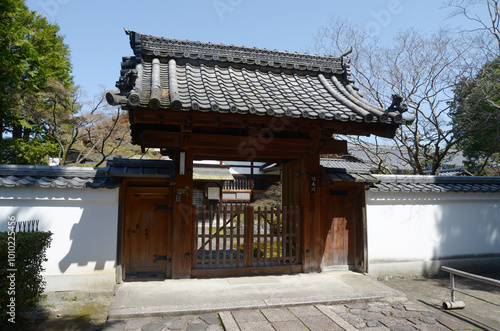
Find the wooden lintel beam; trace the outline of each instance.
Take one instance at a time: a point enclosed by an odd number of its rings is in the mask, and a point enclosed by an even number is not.
[[[292,152],[286,153],[281,153],[266,151],[249,151],[242,153],[233,150],[223,149],[213,149],[209,150],[202,148],[191,148],[190,150],[194,155],[196,160],[216,160],[226,161],[230,160],[233,161],[253,161],[273,163],[281,163],[290,160],[302,158],[305,154]]]
[[[303,153],[343,154],[347,152],[347,142],[331,138],[325,141],[317,142],[307,139],[283,138],[274,138],[271,131],[268,135],[264,134],[250,137],[240,136],[208,134],[192,133],[188,135],[175,132],[148,130],[142,132],[142,140],[141,145],[148,147],[175,148],[184,148],[187,146],[194,148],[206,149],[208,153],[212,150],[229,150],[243,154],[250,155],[258,152],[291,153],[289,152]]]
[[[133,124],[174,125],[182,126],[188,123],[193,126],[212,128],[217,131],[217,127],[228,129],[246,129],[257,126],[261,126],[269,128],[272,130],[276,129],[289,132],[316,132],[319,130],[329,134],[338,134],[368,136],[372,134],[383,137],[393,137],[396,129],[401,125],[397,124],[374,123],[354,122],[343,122],[335,120],[327,120],[299,118],[279,117],[263,116],[244,114],[225,114],[209,112],[179,111],[139,109],[133,111]]]

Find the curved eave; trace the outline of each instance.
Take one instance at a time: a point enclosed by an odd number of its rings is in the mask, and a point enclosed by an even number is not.
[[[248,114],[265,116],[333,120],[337,121],[394,124],[410,124],[413,120],[403,118],[399,112],[389,112],[366,101],[359,92],[357,88],[336,75],[306,75],[277,73],[269,71],[241,69],[231,67],[184,64],[178,65],[174,59],[170,59],[166,62],[159,59],[153,59],[152,63],[140,63],[136,65],[137,78],[131,91],[125,95],[120,92],[108,92],[107,99],[110,104],[134,108],[169,109],[176,111],[191,111]]]

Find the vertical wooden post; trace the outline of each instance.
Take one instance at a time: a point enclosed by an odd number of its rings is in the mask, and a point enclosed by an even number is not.
[[[209,268],[212,268],[214,265],[213,254],[214,246],[213,248],[213,243],[214,233],[213,228],[214,212],[212,204],[209,208],[208,216],[209,228],[208,234],[209,246],[208,250],[209,254]]]
[[[124,254],[124,245],[125,241],[124,234],[124,228],[123,224],[124,220],[125,195],[126,187],[126,183],[122,184],[119,190],[119,206],[118,213],[117,236],[117,244],[116,267],[116,283],[121,284],[125,278],[125,268],[123,268]]]
[[[172,273],[172,278],[191,278],[191,255],[196,253],[193,250],[195,210],[192,204],[193,172],[193,154],[189,151],[185,151],[184,162],[184,169],[180,169],[180,151],[176,152],[175,160],[176,178],[173,193],[173,235]]]
[[[253,263],[254,236],[254,208],[249,206],[245,207],[244,231],[245,231],[244,235],[244,239],[245,267],[252,267]]]
[[[201,267],[204,268],[206,263],[205,258],[205,251],[207,251],[206,246],[206,236],[207,228],[206,230],[207,211],[206,206],[203,206],[199,209],[203,212],[201,213],[202,217],[202,225],[201,229],[202,233],[201,244],[202,246],[200,252],[201,250]]]
[[[303,212],[302,216],[303,222],[302,232],[303,236],[303,266],[304,272],[317,272],[321,271],[322,254],[321,249],[322,245],[321,238],[321,205],[320,192],[317,186],[320,172],[320,165],[319,154],[307,154],[301,159],[300,175],[301,183],[300,187],[302,208]]]
[[[237,229],[236,227],[237,232],[236,237],[237,256],[237,262],[236,266],[242,266],[243,260],[242,262],[241,253],[242,248],[241,243],[241,214],[243,210],[241,203],[236,205],[236,220]]]
[[[368,273],[368,258],[367,235],[367,229],[366,206],[366,199],[364,187],[362,187],[359,191],[358,195],[360,200],[360,216],[359,228],[358,232],[361,232],[360,237],[358,244],[359,249],[358,250],[358,254],[360,262],[358,269],[362,272]]]

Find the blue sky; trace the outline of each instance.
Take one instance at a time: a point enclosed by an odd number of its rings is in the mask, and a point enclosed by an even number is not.
[[[314,48],[313,38],[320,28],[327,26],[332,17],[346,17],[352,22],[378,35],[381,40],[389,41],[398,30],[413,26],[423,31],[433,31],[443,24],[453,26],[461,22],[454,20],[445,20],[451,10],[441,8],[441,1],[431,0],[360,0],[356,1],[320,0],[192,0],[177,1],[165,0],[122,1],[96,0],[27,0],[28,7],[45,15],[49,21],[59,24],[62,34],[71,51],[71,60],[76,83],[84,88],[90,96],[100,91],[100,84],[107,89],[115,89],[114,85],[119,76],[121,57],[133,55],[123,28],[147,34],[169,38],[249,46],[263,48],[303,52]]]

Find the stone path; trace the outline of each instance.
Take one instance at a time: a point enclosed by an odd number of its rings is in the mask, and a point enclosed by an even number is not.
[[[314,305],[279,308],[254,309],[230,311],[225,311],[218,313],[210,313],[198,316],[164,317],[152,317],[134,318],[122,320],[108,320],[103,331],[119,331],[130,330],[153,331],[178,330],[195,331],[211,331],[220,330],[233,331],[280,330],[287,331],[315,330],[350,331],[355,330],[378,331],[386,330],[397,331],[412,331],[419,330],[423,331],[474,330],[472,326],[467,323],[449,316],[445,313],[408,301],[401,303],[378,302],[362,303],[354,303],[342,305]]]
[[[108,320],[103,330],[104,331],[123,331],[127,330],[156,331],[174,330],[191,331],[217,331],[224,330],[222,326],[217,313],[210,313],[198,316],[188,315],[177,317],[161,317],[163,318],[153,317],[134,318],[119,320]]]

